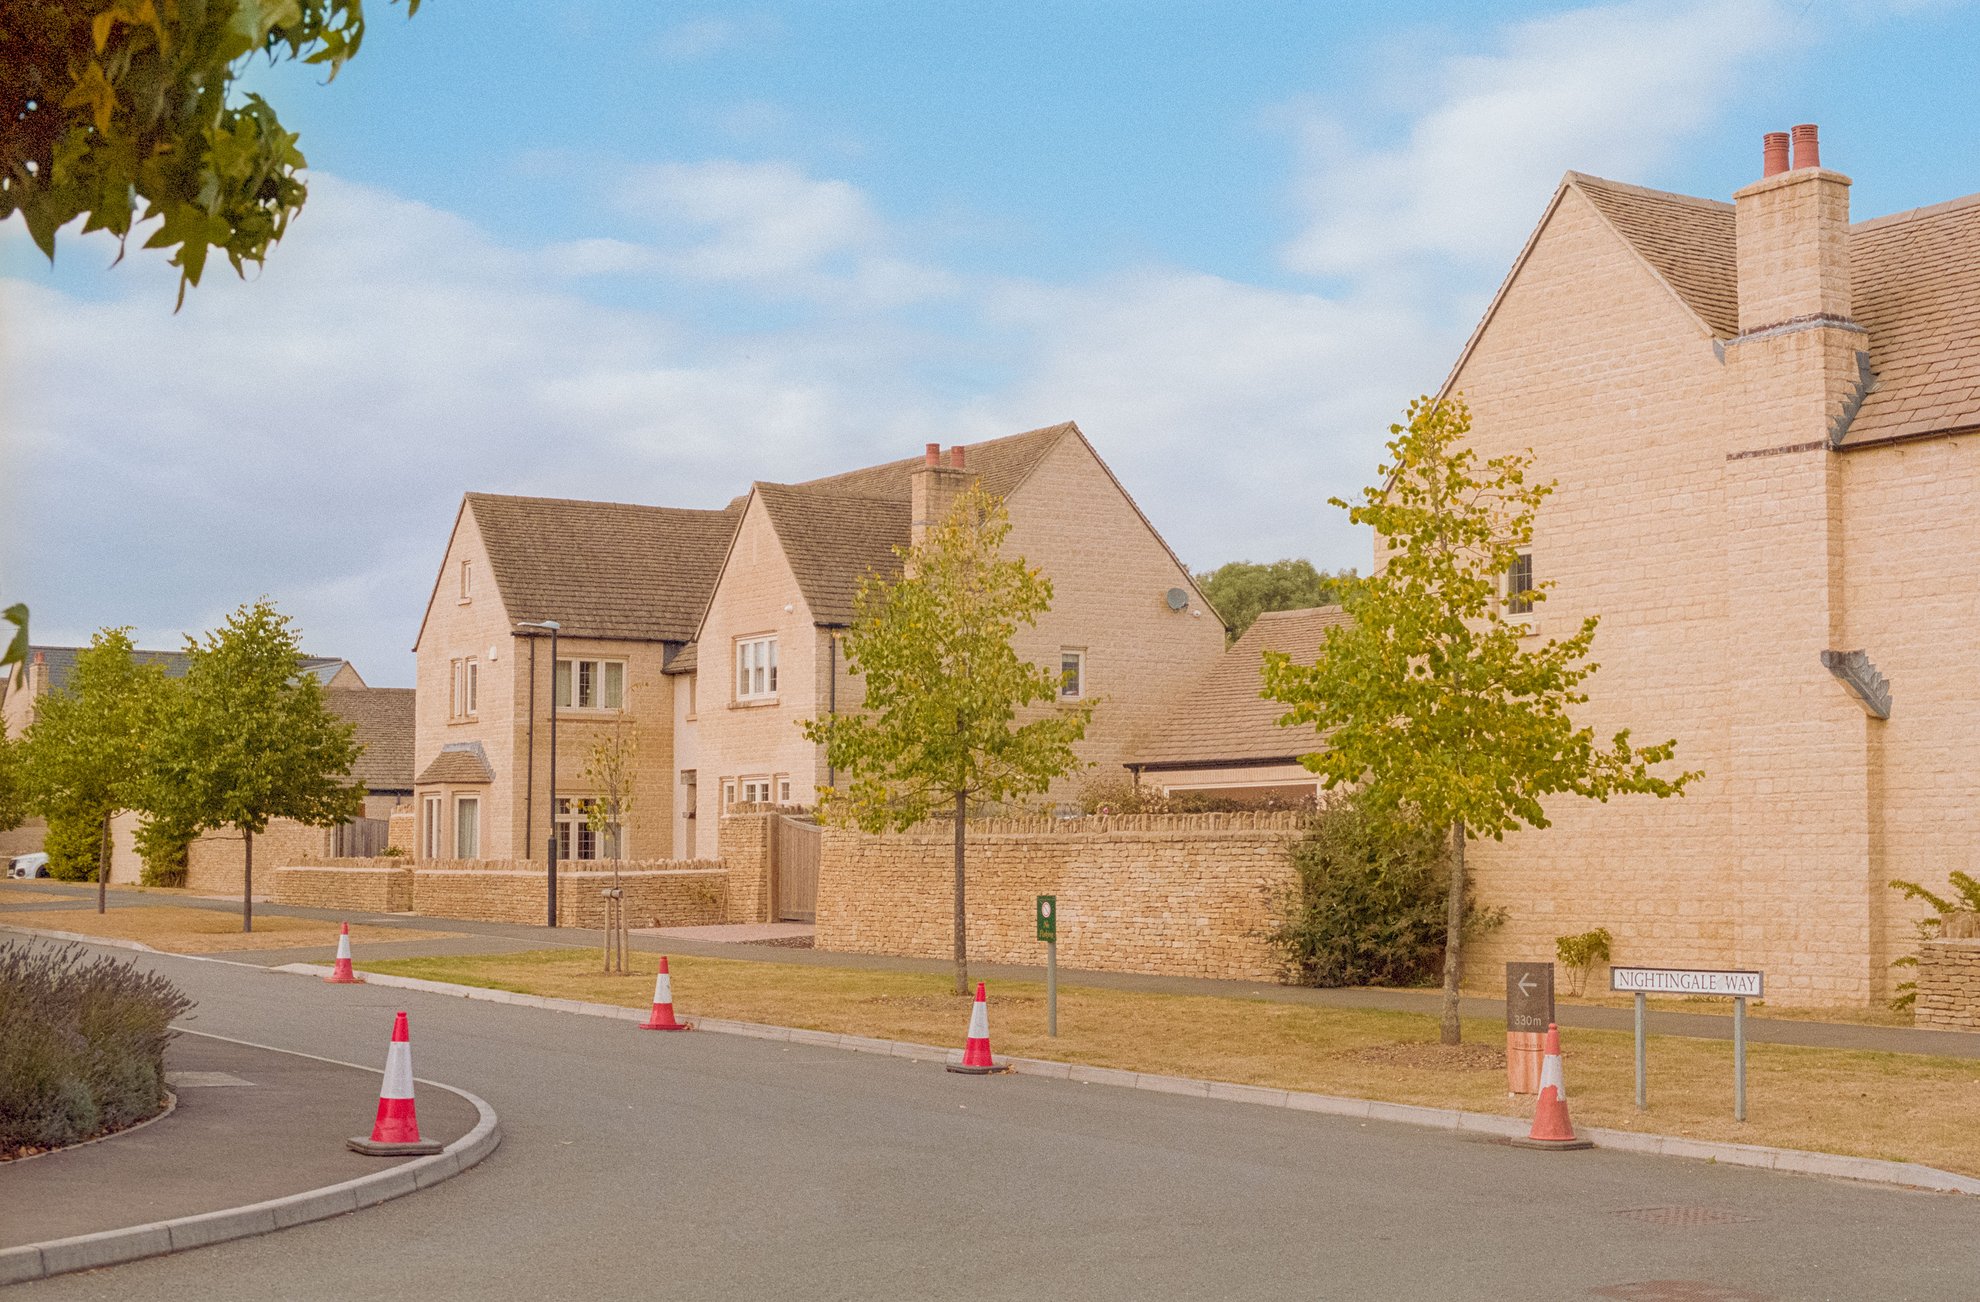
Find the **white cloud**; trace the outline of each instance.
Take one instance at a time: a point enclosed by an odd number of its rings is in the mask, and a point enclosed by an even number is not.
[[[1573,168],[1633,179],[1649,175],[1691,134],[1715,120],[1741,88],[1741,72],[1763,54],[1793,43],[1788,24],[1776,0],[1692,0],[1679,4],[1645,2],[1575,10],[1516,24],[1506,29],[1493,52],[1434,59],[1418,71],[1423,107],[1394,145],[1364,146],[1345,122],[1322,114],[1305,113],[1300,133],[1307,166],[1299,189],[1307,224],[1282,252],[1289,268],[1328,277],[1380,274],[1438,259],[1503,267],[1525,236],[1563,171]]]
[[[768,17],[722,18],[703,16],[676,23],[663,31],[654,44],[655,51],[665,61],[680,63],[698,61],[775,36],[778,24]]]

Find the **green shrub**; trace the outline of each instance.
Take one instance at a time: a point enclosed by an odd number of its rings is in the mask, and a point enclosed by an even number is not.
[[[129,962],[107,957],[93,958],[84,946],[12,941],[0,946],[0,1153],[70,1144],[153,1116],[164,1103],[163,1058],[171,1021],[192,1007],[192,1001],[163,977],[141,971]]]
[[[49,816],[43,849],[49,856],[48,870],[51,877],[68,882],[92,882],[96,880],[100,852],[102,829],[99,819],[92,815],[65,815]]]
[[[1349,798],[1322,805],[1310,830],[1291,850],[1296,882],[1278,901],[1279,923],[1267,937],[1279,953],[1290,983],[1315,986],[1379,985],[1410,986],[1434,984],[1441,978],[1445,941],[1448,881],[1447,833],[1374,815]],[[1466,902],[1466,935],[1490,929],[1505,920],[1503,910],[1484,910]]]
[[[1597,928],[1584,933],[1557,937],[1557,958],[1569,971],[1569,994],[1576,996],[1582,995],[1591,970],[1598,963],[1607,963],[1611,960],[1613,936],[1604,928]]]
[[[148,817],[140,823],[134,838],[135,847],[142,861],[141,884],[146,886],[183,887],[186,880],[190,835],[166,820]]]
[[[1917,883],[1903,880],[1891,880],[1887,885],[1913,900],[1923,901],[1933,909],[1933,916],[1921,919],[1914,924],[1917,938],[1922,941],[1934,939],[1946,933],[1948,922],[1957,918],[1968,925],[1974,921],[1973,915],[1980,914],[1980,881],[1965,872],[1955,870],[1949,874],[1949,883],[1956,898],[1944,898]],[[1890,1008],[1901,1011],[1914,1007],[1916,999],[1916,981],[1906,981],[1898,984]],[[1894,968],[1916,968],[1918,955],[1912,954],[1893,961]]]

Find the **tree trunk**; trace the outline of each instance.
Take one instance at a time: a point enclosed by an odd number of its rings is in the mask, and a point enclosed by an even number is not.
[[[99,893],[98,898],[98,912],[103,915],[107,910],[107,879],[111,857],[111,830],[112,812],[106,811],[102,816],[100,832],[98,874]]]
[[[967,966],[965,875],[966,792],[958,791],[955,795],[954,861],[954,938],[955,994],[966,997],[970,994]]]
[[[249,829],[243,829],[244,841],[243,932],[252,932],[252,852],[253,832]]]
[[[1441,1028],[1441,1042],[1446,1045],[1458,1045],[1463,1041],[1459,1013],[1459,992],[1462,970],[1462,947],[1466,881],[1465,850],[1466,833],[1463,821],[1458,819],[1452,826],[1451,876],[1447,906],[1447,931]]]

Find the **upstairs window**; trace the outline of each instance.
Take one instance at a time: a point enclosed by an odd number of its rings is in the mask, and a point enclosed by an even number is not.
[[[1074,701],[1084,696],[1084,650],[1067,648],[1061,651],[1061,679],[1059,693],[1061,699]]]
[[[464,560],[460,563],[459,584],[459,602],[468,603],[472,597],[472,561]]]
[[[737,682],[737,697],[739,701],[774,699],[778,691],[778,662],[777,639],[773,637],[760,637],[739,641],[736,646]]]
[[[1518,553],[1516,559],[1506,574],[1506,609],[1509,614],[1524,615],[1532,613],[1534,602],[1530,594],[1534,589],[1534,573],[1531,553]]]
[[[470,719],[476,717],[478,710],[478,662],[472,658],[452,660],[451,664],[450,717],[454,719]]]
[[[558,708],[619,710],[624,708],[625,688],[625,662],[612,660],[560,659],[557,663],[555,694]]]

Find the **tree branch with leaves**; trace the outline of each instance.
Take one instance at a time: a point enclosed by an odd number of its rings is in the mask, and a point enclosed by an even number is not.
[[[967,995],[966,832],[969,806],[1046,792],[1052,781],[1082,767],[1073,747],[1086,735],[1097,701],[1060,702],[1062,672],[1021,659],[1014,638],[1050,608],[1053,586],[1041,570],[1002,552],[1011,525],[1003,503],[977,487],[958,497],[947,517],[911,548],[897,550],[903,574],[891,581],[869,574],[858,587],[853,624],[843,638],[848,672],[864,681],[865,697],[859,710],[801,722],[806,738],[824,746],[828,763],[849,776],[845,788],[820,793],[820,817],[871,832],[906,830],[947,806],[954,820],[953,899],[956,994]]]
[[[1357,504],[1330,500],[1378,536],[1378,569],[1343,593],[1348,622],[1329,629],[1314,664],[1301,665],[1284,653],[1266,653],[1263,696],[1288,706],[1280,724],[1315,728],[1325,748],[1301,759],[1329,787],[1359,787],[1371,807],[1392,809],[1449,831],[1452,848],[1444,965],[1443,1043],[1459,1044],[1467,839],[1549,824],[1543,800],[1563,793],[1603,801],[1620,794],[1679,795],[1699,772],[1662,776],[1652,771],[1675,757],[1676,740],[1639,748],[1622,729],[1604,743],[1572,716],[1588,699],[1582,685],[1599,667],[1588,660],[1600,617],[1587,616],[1572,635],[1535,644],[1524,627],[1506,618],[1507,601],[1543,603],[1552,582],[1509,593],[1501,587],[1532,542],[1535,517],[1554,485],[1530,482],[1530,452],[1483,459],[1465,445],[1471,418],[1463,400],[1422,398],[1410,405],[1407,424],[1392,426],[1388,462]]]

